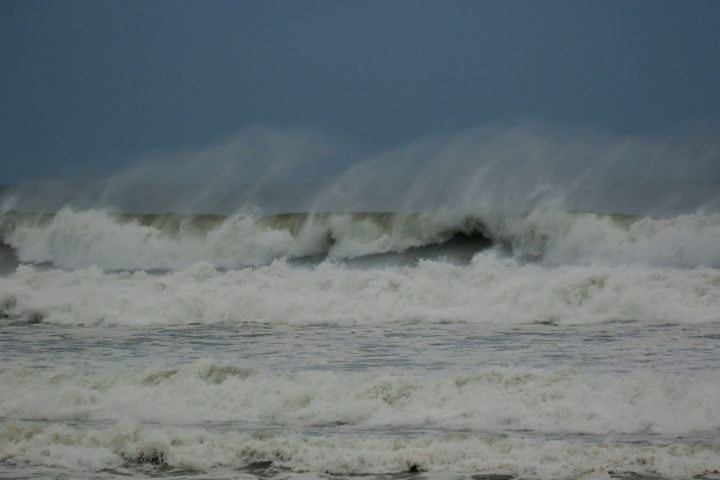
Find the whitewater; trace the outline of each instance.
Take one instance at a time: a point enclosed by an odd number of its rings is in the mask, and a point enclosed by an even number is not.
[[[265,478],[278,479],[355,478],[540,479],[613,478],[720,479],[720,215],[700,212],[660,217],[540,208],[511,213],[488,210],[455,211],[264,213],[247,208],[230,215],[117,212],[109,209],[63,209],[50,213],[4,211],[0,216],[0,478]]]

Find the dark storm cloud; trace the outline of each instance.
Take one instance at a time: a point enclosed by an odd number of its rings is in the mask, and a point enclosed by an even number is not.
[[[317,129],[377,151],[430,134],[453,131],[488,122],[528,117],[568,124],[584,124],[630,134],[678,129],[713,128],[720,123],[720,38],[717,34],[720,1],[615,0],[600,2],[552,1],[278,1],[7,1],[0,3],[0,103],[3,107],[0,117],[0,181],[9,182],[39,179],[85,180],[123,169],[131,157],[150,150],[202,145],[255,123]]]

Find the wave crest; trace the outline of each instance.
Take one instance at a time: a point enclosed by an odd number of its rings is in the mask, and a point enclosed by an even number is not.
[[[93,210],[76,211],[64,209],[55,214],[27,214],[7,213],[0,217],[0,234],[3,242],[14,250],[21,262],[44,263],[68,269],[96,266],[105,270],[173,270],[185,268],[197,262],[208,262],[222,269],[264,265],[278,258],[294,259],[302,263],[317,263],[323,260],[344,261],[372,256],[376,262],[355,261],[358,265],[415,264],[420,259],[448,259],[466,263],[477,252],[494,245],[521,259],[536,261],[549,266],[572,264],[640,264],[688,268],[699,266],[720,266],[720,215],[685,215],[664,219],[634,216],[540,210],[520,215],[472,214],[440,212],[430,213],[347,213],[282,214],[264,217],[252,211],[241,212],[233,216],[164,214],[132,215]]]

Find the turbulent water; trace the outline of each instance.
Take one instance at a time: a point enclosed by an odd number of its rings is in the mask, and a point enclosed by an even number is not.
[[[522,214],[450,213],[259,214],[250,210],[230,216],[165,214],[139,215],[65,209],[53,214],[4,213],[0,218],[0,436],[0,478],[110,478],[133,477],[206,478],[446,478],[450,479],[719,478],[720,468],[720,216],[696,214],[664,218],[539,210]]]

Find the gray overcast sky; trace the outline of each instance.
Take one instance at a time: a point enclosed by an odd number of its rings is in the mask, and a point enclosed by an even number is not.
[[[39,178],[88,179],[119,169],[132,156],[150,150],[203,144],[252,124],[314,127],[372,149],[399,144],[429,133],[450,131],[487,122],[527,117],[569,124],[586,124],[628,134],[720,124],[720,0],[487,1],[350,1],[338,0],[270,1],[4,0],[0,2],[0,182],[26,181]]]

